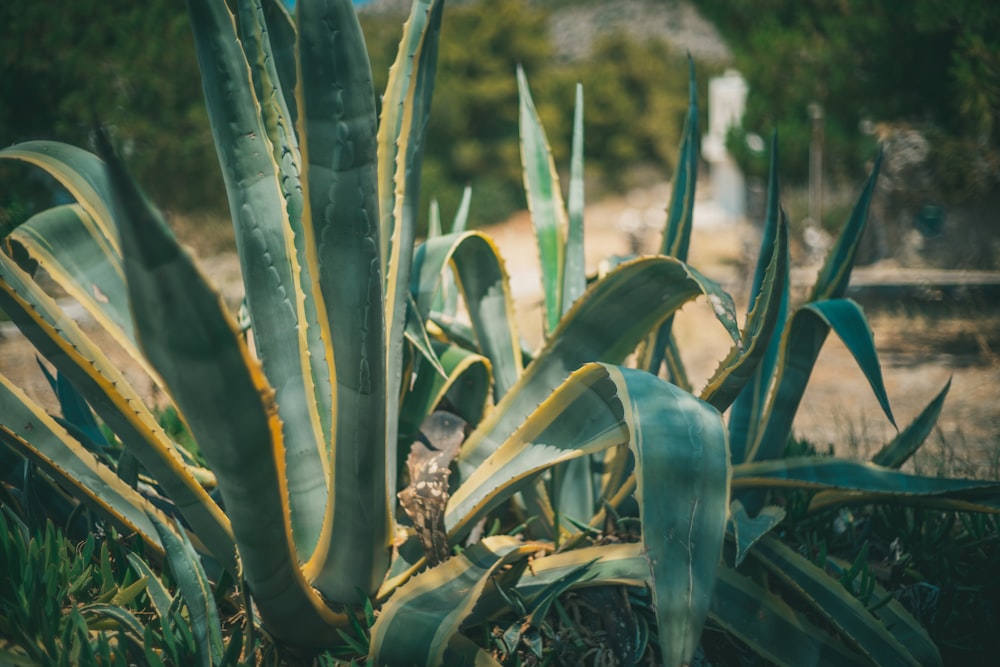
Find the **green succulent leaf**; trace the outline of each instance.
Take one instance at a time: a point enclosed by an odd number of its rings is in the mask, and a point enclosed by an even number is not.
[[[667,212],[667,218],[659,249],[659,254],[686,261],[690,242],[700,153],[700,138],[698,118],[697,91],[693,61],[689,56],[689,103],[681,138],[676,169],[673,177],[671,197]],[[643,366],[656,375],[664,362],[668,362],[668,378],[687,389],[687,377],[673,338],[671,317],[665,321],[647,343]]]
[[[382,99],[382,116],[377,135],[377,177],[380,234],[378,251],[382,275],[386,281],[385,305],[388,386],[391,394],[403,385],[402,346],[406,328],[410,326],[408,315],[412,266],[412,248],[415,240],[423,148],[434,85],[443,0],[418,0],[412,4],[410,16],[405,24],[396,59],[390,71],[386,92]],[[387,441],[396,442],[397,405],[394,401],[389,411]],[[397,472],[394,459],[390,457],[388,475],[390,486],[394,489]],[[360,54],[366,53],[362,43]]]
[[[650,330],[692,298],[705,294],[713,305],[717,317],[735,341],[740,340],[732,300],[719,286],[682,262],[669,257],[647,257],[624,263],[589,288],[551,334],[544,347],[520,376],[516,383],[464,445],[459,458],[460,471],[463,476],[480,465],[571,372],[590,361],[621,364]]]
[[[0,373],[0,414],[4,415],[0,428],[0,441],[43,468],[52,478],[59,481],[79,499],[113,522],[126,534],[137,533],[155,553],[163,550],[147,512],[157,512],[143,497],[117,477],[111,469],[99,461],[50,416],[29,398],[7,378]]]
[[[190,0],[188,4],[213,136],[224,175],[256,350],[269,383],[275,388],[287,452],[286,472],[290,486],[299,490],[292,497],[296,545],[306,557],[314,551],[322,529],[327,492],[324,473],[330,468],[321,445],[325,440],[319,413],[332,411],[323,384],[315,384],[314,362],[320,359],[333,363],[328,351],[310,349],[305,304],[316,292],[303,283],[282,178],[282,165],[276,164],[272,136],[277,140],[281,119],[272,103],[262,108],[256,97],[251,71],[238,36],[233,15],[221,0]],[[306,233],[303,242],[308,257],[313,239]],[[310,278],[315,281],[318,275],[316,267],[307,263]],[[272,119],[270,132],[263,117]],[[286,130],[284,141],[292,141]],[[269,89],[276,83],[268,79]]]
[[[843,503],[869,503],[886,500],[930,506],[940,505],[995,513],[1000,507],[1000,482],[979,480],[927,477],[909,474],[867,463],[827,457],[798,457],[734,465],[732,484],[735,491],[752,488],[783,487],[829,491],[815,495],[810,505],[812,511]]]
[[[735,543],[736,549],[734,561],[734,567],[739,567],[754,544],[776,527],[786,516],[785,510],[777,506],[766,506],[753,517],[749,516],[741,501],[735,500],[731,503],[729,522],[730,533]]]
[[[775,239],[775,244],[757,300],[750,312],[739,344],[734,346],[707,383],[701,394],[701,398],[712,404],[720,411],[725,411],[748,384],[754,381],[758,365],[769,351],[774,332],[780,329],[785,312],[784,299],[788,289],[787,225],[783,222]]]
[[[779,597],[750,578],[723,566],[718,573],[709,618],[725,630],[741,640],[756,653],[777,665],[792,667],[807,665],[835,667],[841,665],[871,663],[862,656],[849,650],[839,641],[814,625],[801,614],[795,611]]]
[[[872,590],[873,595],[878,599],[887,601],[874,611],[891,634],[903,644],[921,665],[939,666],[943,664],[939,649],[929,635],[927,630],[907,611],[903,604],[875,581]],[[827,557],[827,565],[833,572],[834,576],[841,574],[850,566],[837,558]]]
[[[488,360],[459,346],[437,343],[434,347],[444,370],[444,374],[417,372],[412,389],[406,394],[400,413],[400,438],[405,442],[415,438],[420,426],[428,415],[447,398],[450,408],[469,424],[478,424],[487,407],[490,395],[491,367]]]
[[[842,298],[846,292],[857,252],[867,223],[869,211],[884,153],[880,149],[865,185],[853,209],[847,224],[838,237],[820,270],[808,301],[817,301]]]
[[[25,142],[0,150],[0,159],[9,159],[23,162],[41,168],[58,181],[83,208],[89,216],[83,223],[94,226],[88,229],[89,235],[100,245],[102,255],[111,256],[120,254],[112,222],[114,215],[110,186],[100,159],[88,151],[63,143],[39,140]]]
[[[457,282],[464,299],[480,353],[492,363],[495,399],[501,399],[516,382],[523,364],[508,278],[498,250],[492,240],[479,232],[466,232],[461,234],[451,234],[431,239],[418,247],[414,255],[411,288],[419,311],[424,317],[428,316],[435,296],[441,288],[445,276],[454,266]]]
[[[908,426],[901,431],[892,441],[888,443],[873,456],[872,463],[886,467],[898,469],[920,448],[933,429],[941,412],[943,404],[951,385],[951,378],[941,391]]]
[[[874,664],[883,665],[916,665],[920,664],[910,652],[888,629],[878,618],[871,613],[837,581],[790,548],[774,538],[765,537],[749,552],[755,561],[765,566],[770,574],[795,590],[808,602],[813,612],[819,614],[835,627],[846,640]]]
[[[755,369],[751,382],[747,384],[733,403],[729,421],[730,443],[734,463],[746,460],[746,452],[753,444],[757,436],[778,357],[788,312],[790,287],[787,276],[785,288],[779,293],[780,302],[776,325],[767,342],[767,350]],[[782,224],[786,222],[786,217],[780,206],[779,195],[778,150],[778,137],[776,132],[772,135],[767,196],[761,246],[752,283],[749,302],[752,311],[762,300],[762,293],[765,289],[767,273],[773,260]]]
[[[233,538],[229,522],[218,506],[208,495],[171,441],[120,370],[91,339],[86,336],[75,322],[66,318],[54,300],[43,292],[8,256],[0,252],[0,307],[8,314],[28,340],[71,382],[105,423],[115,432],[127,448],[132,451],[194,528],[220,563],[233,567]]]
[[[685,664],[694,652],[709,603],[715,570],[719,560],[728,507],[729,469],[725,430],[717,410],[647,372],[589,363],[576,372],[524,420],[523,424],[455,490],[449,501],[445,518],[451,539],[459,539],[492,508],[532,482],[550,466],[627,443],[636,460],[637,491],[645,552],[650,565],[652,587],[666,664]]]
[[[211,585],[191,544],[183,532],[177,532],[151,515],[150,517],[164,546],[168,563],[187,606],[191,619],[191,624],[196,643],[196,651],[199,663],[205,667],[220,664],[223,648],[219,615],[212,592]]]
[[[69,204],[44,210],[19,226],[8,237],[8,243],[15,242],[23,246],[34,260],[71,296],[84,307],[90,315],[139,361],[142,357],[136,349],[131,317],[129,312],[121,258],[107,243],[100,229],[83,207],[78,204]]]
[[[244,343],[237,326],[190,256],[181,249],[160,216],[148,205],[124,171],[120,162],[105,144],[106,157],[120,208],[128,213],[119,219],[125,269],[135,323],[141,346],[186,417],[191,430],[217,477],[245,574],[262,614],[277,637],[306,645],[321,645],[334,639],[334,628],[346,624],[346,617],[331,612],[303,576],[293,544],[288,504],[289,486],[283,472],[284,451],[281,424],[271,390],[261,368]]]
[[[299,132],[304,158],[306,203],[305,228],[318,286],[316,296],[328,360],[334,372],[335,422],[328,454],[329,470],[324,481],[328,495],[318,546],[305,568],[311,582],[330,599],[354,602],[357,587],[374,593],[388,568],[394,498],[391,488],[394,457],[388,457],[389,421],[395,426],[396,394],[398,385],[389,386],[387,378],[387,334],[380,263],[380,241],[376,162],[376,129],[375,98],[363,36],[351,1],[298,2]],[[400,305],[405,315],[405,298]]]
[[[398,590],[384,606],[372,630],[370,658],[377,664],[392,665],[424,665],[431,667],[442,665],[449,644],[472,614],[495,574],[505,564],[525,558],[541,547],[509,536],[494,536],[485,538],[439,565],[416,576]]]
[[[826,337],[831,330],[839,336],[862,370],[889,421],[895,425],[885,388],[871,330],[859,305],[849,299],[834,299],[809,303],[796,310],[786,328],[775,376],[773,393],[769,401],[762,420],[765,424],[752,448],[748,451],[747,460],[765,460],[775,458],[783,451],[791,432],[792,422],[803,396],[807,382]]]
[[[576,89],[570,163],[570,178],[567,205],[567,232],[565,246],[565,261],[562,291],[562,314],[566,313],[586,289],[586,272],[584,246],[584,210],[585,206],[584,155],[584,131],[583,118],[584,114],[583,87],[578,82]]]
[[[558,176],[547,139],[533,102],[523,69],[519,65],[517,72],[519,99],[519,125],[521,153],[525,189],[537,240],[541,268],[545,309],[544,330],[549,332],[555,329],[563,313],[563,288],[569,223],[559,184]]]

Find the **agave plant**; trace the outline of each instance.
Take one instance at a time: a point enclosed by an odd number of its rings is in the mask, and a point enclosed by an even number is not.
[[[0,158],[31,163],[55,176],[78,201],[37,215],[12,232],[0,257],[0,305],[142,467],[141,484],[127,484],[115,473],[113,457],[95,458],[80,432],[53,418],[0,375],[0,438],[121,529],[138,535],[154,558],[173,543],[156,525],[174,525],[205,558],[246,582],[264,629],[281,642],[308,650],[339,645],[369,599],[381,608],[367,650],[376,665],[490,663],[494,659],[463,633],[504,603],[506,588],[541,609],[556,591],[608,582],[650,588],[663,664],[690,663],[707,616],[778,663],[795,664],[804,656],[933,663],[933,645],[899,605],[886,605],[893,617],[861,614],[838,583],[769,535],[782,518],[761,490],[776,485],[819,489],[817,507],[894,496],[985,511],[995,509],[996,484],[920,478],[893,471],[918,444],[917,429],[906,430],[875,464],[780,458],[808,371],[829,328],[848,340],[881,398],[885,394],[861,310],[842,299],[875,174],[819,280],[814,299],[787,320],[787,237],[773,180],[765,234],[748,316],[740,330],[731,296],[686,263],[698,154],[697,109],[694,88],[660,254],[627,261],[587,288],[583,267],[582,93],[578,90],[569,202],[564,206],[553,161],[523,73],[519,73],[524,179],[542,256],[546,339],[539,351],[522,351],[504,265],[490,238],[465,230],[466,208],[449,235],[435,235],[413,251],[423,133],[430,106],[443,1],[414,2],[378,116],[364,43],[351,2],[299,0],[294,18],[275,0],[239,0],[232,15],[224,0],[190,0],[189,5],[215,143],[224,172],[245,287],[248,336],[130,178],[106,138],[98,133],[99,156],[53,142],[29,142],[0,151]],[[171,440],[126,377],[30,276],[35,263],[84,306],[166,395],[198,443],[195,455]],[[697,397],[687,384],[668,323],[682,304],[704,295],[733,339],[733,348]],[[835,640],[761,586],[767,576],[784,576],[848,641]],[[592,545],[609,516],[634,495],[642,530],[634,544]],[[639,347],[640,369],[622,366]],[[672,384],[656,376],[665,360]],[[720,414],[735,402],[727,428]],[[509,531],[511,515],[528,526]]]
[[[720,303],[720,317],[735,332],[733,307],[719,288],[677,259],[658,257],[635,261],[577,301],[526,369],[514,327],[509,289],[495,246],[478,232],[439,238],[412,254],[422,134],[429,108],[442,2],[415,2],[377,119],[367,55],[351,2],[300,2],[293,20],[278,2],[239,2],[234,17],[222,0],[191,0],[190,9],[215,142],[224,171],[244,280],[252,346],[191,258],[137,188],[103,135],[98,135],[99,158],[78,148],[35,141],[5,149],[1,157],[31,163],[53,174],[78,201],[37,215],[13,233],[0,263],[3,307],[42,354],[75,386],[175,510],[198,550],[247,583],[266,630],[283,643],[315,649],[336,644],[364,597],[389,598],[372,633],[371,657],[381,664],[439,664],[446,652],[477,653],[458,632],[496,573],[507,565],[553,549],[553,541],[490,535],[451,555],[486,517],[516,496],[520,510],[550,507],[540,477],[556,464],[607,450],[618,468],[601,492],[613,491],[624,478],[628,450],[635,457],[634,486],[641,491],[671,479],[672,494],[646,493],[641,503],[649,570],[670,663],[684,663],[694,650],[707,609],[728,508],[728,462],[725,431],[715,408],[647,373],[616,367],[650,328],[698,294],[711,293]],[[436,490],[411,508],[412,528],[397,509],[400,410],[429,413],[436,403],[414,393],[475,364],[453,362],[455,347],[430,344],[424,318],[449,267],[455,267],[481,368],[490,368],[489,393],[465,402],[483,415],[458,451],[458,481],[449,495],[430,464],[412,467],[413,491]],[[154,556],[165,546],[153,523],[169,519],[6,379],[0,399],[4,440],[125,531],[137,533]],[[188,425],[208,468],[171,441],[125,376],[32,279],[21,249],[81,303],[159,386]],[[444,553],[419,548],[444,534]],[[413,577],[427,562],[444,561]]]

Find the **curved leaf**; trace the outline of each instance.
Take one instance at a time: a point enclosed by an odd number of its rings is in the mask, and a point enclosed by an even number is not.
[[[496,400],[501,399],[515,382],[522,368],[522,359],[508,277],[498,250],[490,238],[478,232],[468,232],[461,234],[452,234],[430,239],[415,251],[411,285],[418,311],[426,317],[449,267],[453,266],[481,352],[492,363]]]
[[[223,648],[219,615],[215,602],[211,585],[186,535],[182,532],[178,535],[173,529],[151,515],[152,521],[164,546],[166,558],[188,610],[195,642],[195,648],[200,664],[210,667],[221,663]]]
[[[856,255],[867,222],[869,210],[884,153],[880,147],[871,171],[863,189],[853,209],[847,224],[835,242],[818,274],[808,301],[816,301],[842,298],[846,292]]]
[[[0,159],[13,159],[34,165],[44,170],[61,184],[90,216],[84,223],[93,223],[89,235],[99,244],[103,255],[120,255],[117,238],[113,230],[114,211],[110,186],[101,160],[93,154],[77,147],[58,142],[40,140],[20,143],[0,151]]]
[[[426,417],[447,397],[451,409],[469,424],[476,425],[480,420],[488,404],[491,375],[491,368],[488,360],[481,356],[454,345],[435,344],[436,349],[445,374],[418,372],[412,390],[406,394],[400,413],[400,438],[405,441],[412,440]]]
[[[812,611],[819,614],[835,627],[847,641],[875,664],[882,665],[919,665],[915,658],[899,640],[891,634],[881,621],[873,615],[838,582],[810,562],[776,539],[766,536],[750,552],[751,557],[766,567],[771,574],[792,588],[809,602]]]
[[[807,665],[836,667],[842,665],[866,664],[864,657],[850,651],[840,642],[815,626],[801,614],[789,607],[783,600],[752,580],[727,567],[721,567],[718,574],[709,617],[726,631],[741,640],[756,653],[777,665],[792,667]]]
[[[506,564],[526,557],[539,549],[541,545],[526,543],[505,535],[485,538],[439,565],[418,575],[397,590],[384,606],[372,630],[369,658],[379,665],[425,665],[435,667],[442,664],[449,643],[469,618],[495,573]]]
[[[734,345],[729,354],[720,364],[716,372],[708,381],[701,395],[702,400],[707,401],[721,411],[725,411],[747,385],[757,377],[756,369],[770,349],[774,332],[780,329],[785,312],[784,308],[788,287],[787,225],[782,223],[775,239],[775,246],[757,299],[747,318],[740,345]]]
[[[914,420],[889,443],[873,456],[872,463],[886,467],[898,469],[919,449],[931,432],[939,417],[946,396],[951,386],[951,378],[943,389]]]
[[[235,569],[233,555],[233,538],[227,518],[186,466],[179,452],[117,366],[110,361],[96,344],[84,334],[77,324],[64,316],[56,303],[47,295],[6,254],[0,253],[0,305],[25,336],[81,393],[96,412],[146,468],[201,537],[212,554],[224,565]]]
[[[732,484],[734,490],[754,488],[785,487],[843,492],[851,493],[820,493],[814,497],[809,509],[815,511],[835,504],[865,502],[874,502],[880,499],[891,499],[895,502],[911,501],[920,504],[938,500],[965,503],[968,509],[979,511],[997,511],[1000,507],[1000,482],[966,479],[925,477],[900,472],[868,463],[822,457],[798,457],[742,464],[734,466]]]
[[[783,452],[791,432],[792,422],[804,394],[807,382],[823,344],[831,329],[838,335],[859,365],[889,421],[895,425],[885,388],[871,330],[859,305],[845,298],[809,303],[796,310],[786,328],[772,393],[762,419],[764,424],[754,445],[748,452],[747,460],[765,460],[778,457]]]
[[[734,562],[734,567],[738,567],[754,544],[778,525],[787,516],[783,508],[776,506],[766,506],[752,518],[747,513],[741,501],[735,500],[731,503],[729,523],[730,532],[736,547]]]
[[[637,490],[644,547],[650,567],[665,664],[685,664],[694,652],[709,603],[714,575],[720,556],[728,507],[729,469],[725,430],[718,412],[702,401],[646,372],[598,364],[588,364],[576,372],[524,420],[523,424],[455,490],[449,501],[445,521],[451,539],[461,538],[479,518],[556,464],[628,442],[636,461]]]
[[[591,286],[562,320],[543,348],[479,428],[467,440],[459,457],[460,471],[463,476],[480,465],[570,373],[589,361],[621,363],[650,330],[688,301],[705,294],[714,308],[716,316],[735,340],[739,339],[732,300],[719,286],[682,262],[669,257],[645,257],[621,264],[601,280]]]

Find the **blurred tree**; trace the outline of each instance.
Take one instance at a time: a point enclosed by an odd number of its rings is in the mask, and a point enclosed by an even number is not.
[[[736,54],[737,64],[747,78],[751,89],[744,128],[767,135],[774,126],[780,130],[782,157],[788,179],[805,180],[809,137],[808,104],[815,102],[825,108],[827,165],[834,173],[856,175],[871,154],[873,139],[864,137],[859,128],[874,129],[878,123],[910,123],[941,135],[934,145],[947,153],[949,141],[974,144],[995,155],[1000,143],[1000,3],[965,0],[694,0],[694,4],[716,23]],[[982,186],[995,187],[1000,174],[994,173]]]
[[[57,139],[86,147],[95,122],[111,127],[137,177],[155,200],[174,211],[225,207],[225,200],[202,96],[194,46],[184,3],[168,0],[150,0],[141,4],[125,0],[48,0],[44,2],[0,2],[0,114],[0,144],[36,138]]]

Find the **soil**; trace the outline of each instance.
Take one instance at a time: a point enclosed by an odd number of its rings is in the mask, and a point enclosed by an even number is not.
[[[952,386],[937,427],[915,464],[918,471],[930,474],[943,473],[1000,478],[1000,403],[995,397],[1000,378],[1000,316],[996,304],[971,312],[929,314],[920,308],[903,311],[898,303],[869,309],[885,383],[897,424],[902,428],[915,418],[951,378]],[[795,433],[823,450],[830,446],[839,454],[866,458],[896,435],[861,373],[840,341],[831,335],[823,349],[794,424]],[[612,255],[626,255],[636,249],[649,253],[660,240],[653,227],[662,225],[668,188],[662,184],[605,200],[587,208],[585,245],[588,273],[597,272],[601,262]],[[739,312],[744,313],[748,249],[758,246],[755,229],[711,215],[711,206],[703,206],[697,210],[689,257],[691,264],[723,285],[735,297]],[[483,230],[495,240],[505,260],[518,310],[522,336],[534,348],[541,343],[540,277],[535,243],[529,215],[525,212]],[[707,304],[700,300],[688,304],[675,319],[675,333],[692,382],[699,388],[729,350],[728,338]],[[36,363],[34,350],[9,322],[0,322],[0,370],[48,409],[54,409],[52,394]],[[241,295],[236,254],[212,248],[200,264],[231,305],[237,304]],[[122,366],[141,392],[150,392],[149,381],[123,361]],[[95,326],[83,319],[84,329],[99,336]]]

